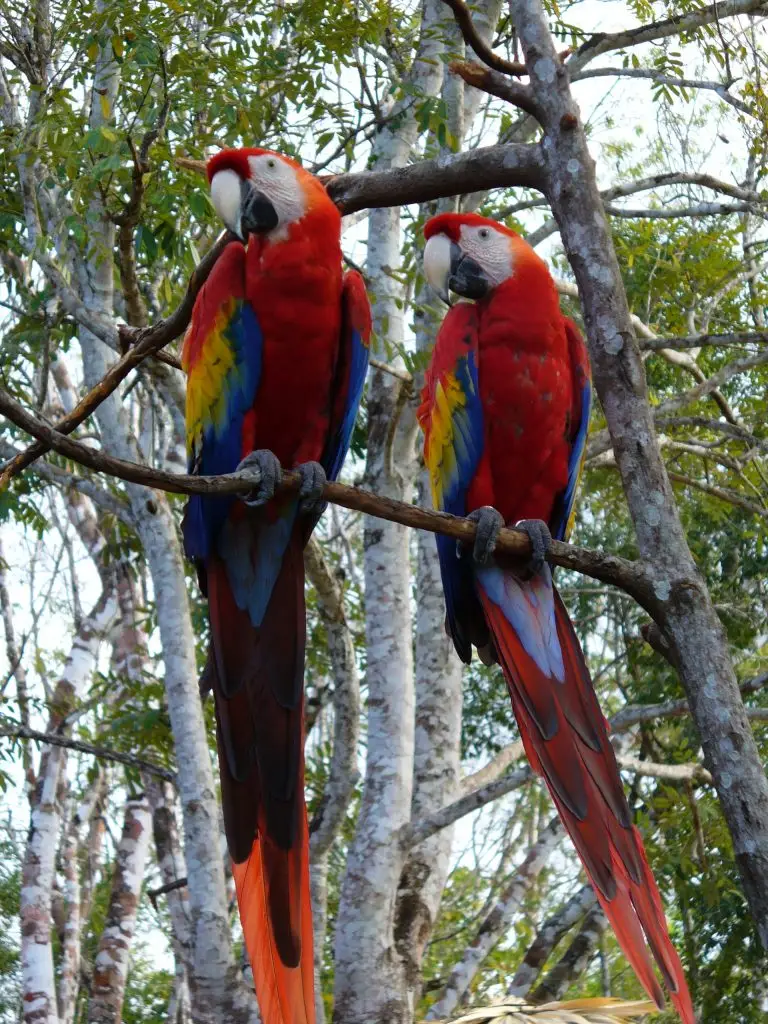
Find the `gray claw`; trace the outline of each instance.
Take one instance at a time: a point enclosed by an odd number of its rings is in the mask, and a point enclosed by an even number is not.
[[[296,466],[296,472],[301,476],[301,483],[299,491],[301,513],[316,513],[324,503],[322,499],[323,491],[328,478],[322,465],[318,462],[311,461]]]
[[[543,520],[531,519],[529,520],[521,520],[514,524],[514,528],[523,532],[528,536],[531,543],[531,556],[525,568],[533,575],[537,575],[541,570],[546,560],[546,556],[551,547],[552,541],[551,533],[547,524]]]
[[[482,567],[488,566],[492,561],[493,555],[500,530],[504,527],[504,520],[498,510],[491,506],[484,506],[470,513],[467,518],[477,524],[472,556],[475,562]]]
[[[280,483],[282,473],[279,461],[271,450],[262,449],[252,452],[243,459],[238,466],[236,472],[251,473],[258,470],[259,478],[257,485],[245,496],[241,500],[250,507],[259,507],[267,503],[274,495],[276,490]]]

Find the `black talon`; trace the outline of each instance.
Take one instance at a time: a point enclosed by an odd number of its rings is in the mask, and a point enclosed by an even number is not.
[[[526,566],[527,571],[532,575],[537,575],[541,570],[546,560],[546,556],[551,547],[552,537],[548,525],[543,520],[532,519],[528,520],[521,520],[514,524],[514,528],[526,534],[531,542],[531,556]]]
[[[272,451],[265,449],[250,452],[239,464],[236,471],[247,473],[258,469],[259,481],[255,487],[240,500],[250,507],[259,507],[267,503],[274,495],[276,490],[280,483],[282,473],[279,461]]]
[[[482,567],[488,566],[492,560],[499,532],[505,524],[503,518],[496,508],[489,506],[484,506],[470,513],[467,518],[477,525],[473,548],[472,557],[477,564]]]
[[[301,476],[301,483],[299,491],[300,505],[300,512],[314,514],[318,512],[324,504],[322,497],[324,488],[327,481],[327,476],[323,466],[317,462],[312,461],[296,466],[296,472]]]

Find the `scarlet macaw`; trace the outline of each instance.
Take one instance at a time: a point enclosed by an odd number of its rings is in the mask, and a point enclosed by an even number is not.
[[[500,224],[474,214],[443,214],[428,221],[423,269],[430,284],[448,303],[450,291],[476,302],[453,305],[440,328],[423,391],[419,419],[425,435],[424,452],[436,508],[477,521],[476,541],[471,555],[446,537],[436,537],[447,609],[446,627],[463,662],[469,663],[473,643],[485,663],[500,662],[525,749],[533,768],[542,775],[619,942],[647,992],[661,1008],[665,1003],[643,937],[648,943],[684,1024],[695,1024],[692,1004],[680,961],[669,938],[661,900],[637,829],[633,826],[614,754],[579,643],[544,558],[551,537],[567,538],[588,428],[591,394],[589,359],[577,327],[561,313],[554,283],[544,262],[517,234]],[[492,562],[497,533],[504,522],[525,530],[531,539],[533,557],[524,578]]]
[[[325,478],[336,478],[347,452],[367,370],[370,312],[362,278],[355,271],[341,275],[340,214],[318,179],[284,156],[260,148],[221,151],[206,164],[213,205],[228,228],[241,239],[226,246],[196,301],[181,360],[188,374],[186,413],[189,472],[214,475],[257,466],[262,483],[244,500],[195,496],[188,501],[183,528],[186,553],[196,561],[202,589],[207,596],[211,641],[207,672],[214,692],[224,820],[246,944],[253,969],[257,995],[265,1024],[314,1024],[313,949],[308,866],[308,835],[303,784],[303,684],[305,629],[303,549],[320,515],[318,501]],[[272,499],[282,466],[302,473],[300,495]]]

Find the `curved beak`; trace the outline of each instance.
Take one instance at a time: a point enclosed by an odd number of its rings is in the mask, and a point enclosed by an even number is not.
[[[278,226],[279,218],[277,211],[267,196],[259,190],[250,181],[241,180],[240,188],[241,198],[238,223],[234,231],[245,242],[249,234],[256,234],[269,232]]]
[[[423,261],[425,276],[430,286],[447,305],[451,305],[450,296],[451,292],[466,298],[477,300],[483,298],[491,286],[482,267],[462,250],[460,246],[443,234],[431,236],[425,247]]]

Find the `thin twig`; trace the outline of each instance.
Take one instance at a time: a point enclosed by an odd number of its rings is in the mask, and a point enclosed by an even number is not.
[[[70,738],[60,734],[42,732],[18,725],[11,728],[0,726],[0,736],[11,738],[26,739],[74,750],[101,759],[123,764],[162,778],[172,783],[176,783],[176,773],[159,765],[128,754]]]

